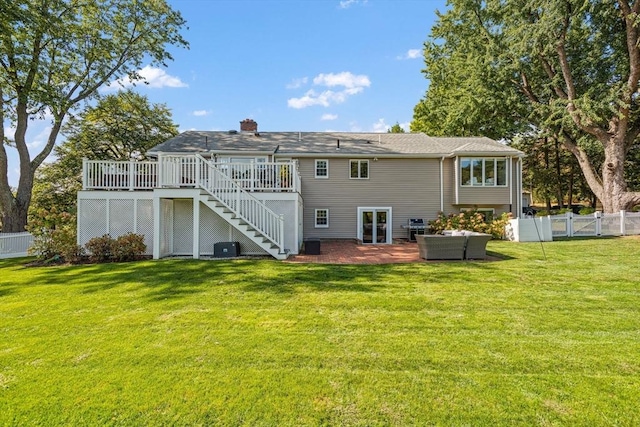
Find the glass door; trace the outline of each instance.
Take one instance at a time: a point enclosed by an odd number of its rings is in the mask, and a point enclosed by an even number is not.
[[[358,208],[358,212],[359,216],[358,221],[358,238],[365,244],[384,244],[392,242],[391,229],[391,208]]]

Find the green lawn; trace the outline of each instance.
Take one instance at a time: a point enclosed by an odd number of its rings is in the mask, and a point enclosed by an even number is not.
[[[489,250],[505,259],[494,262],[456,262],[366,266],[290,264],[267,260],[213,261],[167,260],[116,264],[27,268],[24,259],[0,261],[0,425],[495,425],[640,425],[640,238],[601,239],[546,242],[546,261],[539,244],[489,242]]]

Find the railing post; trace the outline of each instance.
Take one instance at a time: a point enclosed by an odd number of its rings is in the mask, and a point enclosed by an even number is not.
[[[567,230],[568,237],[573,237],[574,230],[573,223],[573,213],[571,212],[566,212]]]
[[[135,186],[135,164],[134,162],[131,158],[128,165],[129,167],[128,175],[129,179],[129,191],[133,191]]]
[[[82,161],[82,189],[85,190],[88,188],[88,162],[87,158],[83,158]]]
[[[284,252],[283,251],[284,245],[284,214],[280,214],[279,217],[279,236],[278,240],[280,253]]]
[[[620,232],[622,236],[626,235],[626,223],[625,225],[626,219],[626,212],[625,210],[621,210],[620,213]]]
[[[158,157],[157,172],[156,170],[157,176],[157,184],[158,188],[159,188],[163,187],[164,181],[164,171],[163,173],[164,166],[164,162],[163,155],[159,153]]]
[[[201,175],[200,171],[201,167],[201,161],[199,156],[195,156],[195,180],[196,188],[200,188],[201,186]]]
[[[596,211],[594,214],[596,227],[596,236],[600,236],[601,234],[601,213],[600,211]]]

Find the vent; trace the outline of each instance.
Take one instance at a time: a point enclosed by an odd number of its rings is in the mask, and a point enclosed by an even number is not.
[[[236,130],[230,130],[229,129],[228,134],[233,135],[231,134],[236,134],[239,132]]]

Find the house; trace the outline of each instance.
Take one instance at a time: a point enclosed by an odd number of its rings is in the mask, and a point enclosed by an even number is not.
[[[116,236],[129,232],[144,233],[149,252],[155,258],[176,255],[199,257],[213,254],[215,242],[239,242],[243,254],[270,254],[279,259],[298,253],[304,238],[356,239],[365,244],[385,244],[408,236],[407,225],[411,218],[435,219],[440,211],[447,214],[475,208],[492,215],[510,211],[516,218],[522,210],[521,152],[487,138],[455,138],[431,137],[421,133],[259,132],[256,121],[248,119],[241,122],[240,131],[187,131],[151,149],[147,154],[153,161],[125,162],[84,160],[83,189],[78,195],[78,244],[106,233]]]

